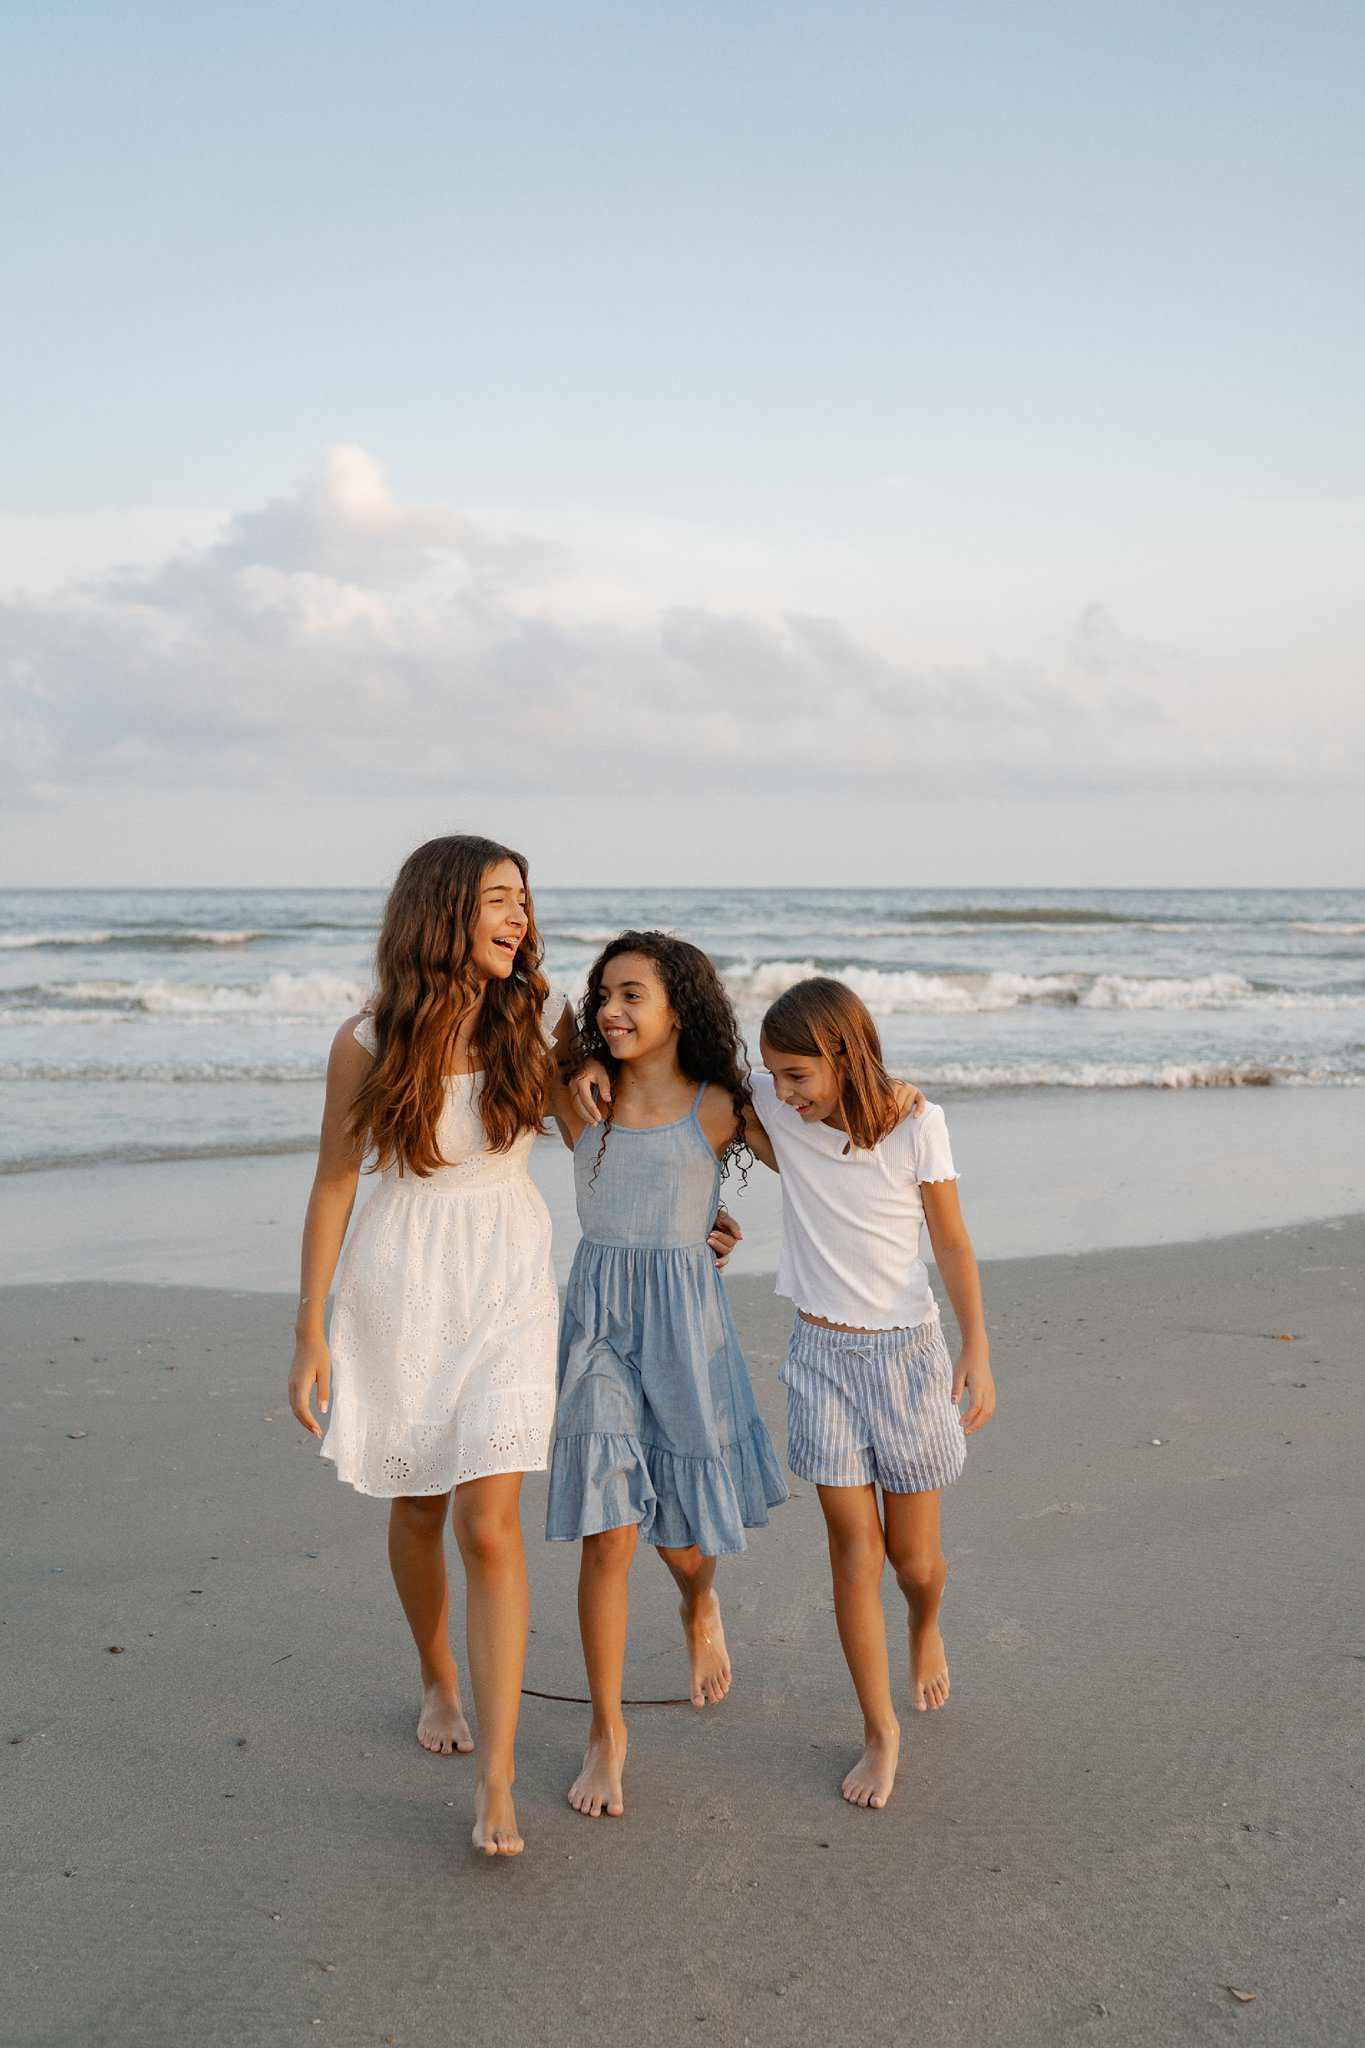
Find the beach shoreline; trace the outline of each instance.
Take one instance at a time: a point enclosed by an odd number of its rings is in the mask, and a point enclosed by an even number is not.
[[[953,1699],[941,1716],[911,1717],[900,1787],[884,1815],[853,1814],[836,1796],[857,1722],[833,1629],[818,1504],[803,1486],[721,1577],[737,1685],[721,1710],[661,1709],[633,1716],[629,1814],[621,1825],[581,1821],[563,1801],[585,1720],[582,1708],[526,1700],[518,1793],[529,1850],[517,1865],[486,1870],[467,1853],[471,1767],[416,1748],[411,1653],[384,1566],[383,1509],[338,1485],[286,1408],[289,1295],[93,1283],[4,1289],[3,1395],[13,1424],[1,1455],[16,1539],[6,1570],[13,1683],[4,1727],[19,1850],[4,1883],[16,1957],[0,2038],[28,2048],[444,2039],[461,2012],[496,2009],[504,2039],[634,2043],[643,2011],[673,2014],[682,2038],[731,2042],[879,2041],[901,2027],[925,2044],[1224,2041],[1245,2030],[1314,2048],[1347,2040],[1359,2009],[1361,1909],[1349,1796],[1365,1627],[1359,1588],[1360,1303],[1365,1217],[1175,1246],[989,1263],[985,1276],[1002,1403],[946,1504]],[[544,1478],[524,1489],[533,1610],[528,1686],[580,1692],[571,1547],[543,1544]],[[635,1572],[629,1688],[674,1692],[681,1655],[665,1575],[644,1557]],[[788,1308],[756,1274],[729,1283],[758,1396],[778,1441]]]
[[[997,1259],[1198,1241],[1365,1210],[1365,1090],[1258,1089],[1199,1093],[1021,1091],[945,1099],[965,1212],[980,1256]],[[110,1163],[0,1176],[0,1277],[4,1284],[44,1284],[86,1279],[276,1291],[296,1285],[299,1236],[313,1170],[312,1151],[172,1162]],[[779,1183],[764,1167],[751,1169],[747,1191],[732,1174],[725,1191],[746,1235],[731,1268],[736,1275],[775,1272],[780,1229]],[[562,1283],[578,1239],[570,1156],[552,1136],[535,1147],[532,1169],[553,1215],[556,1268]]]

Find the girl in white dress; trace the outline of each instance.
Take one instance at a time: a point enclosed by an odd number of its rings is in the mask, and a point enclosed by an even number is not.
[[[357,1491],[390,1499],[390,1567],[420,1658],[423,1695],[417,1740],[438,1754],[473,1748],[449,1641],[444,1532],[450,1505],[465,1571],[467,1642],[480,1742],[473,1844],[489,1856],[522,1850],[512,1799],[513,1753],[527,1634],[527,1581],[519,1513],[521,1473],[546,1468],[555,1402],[557,1308],[547,1208],[529,1176],[529,1157],[555,1079],[542,1022],[548,992],[523,857],[491,841],[460,834],[427,842],[404,862],[387,904],[377,951],[377,991],[371,1011],[343,1023],[331,1051],[318,1165],[306,1219],[290,1400],[299,1422],[321,1439],[311,1400],[323,1415],[336,1400],[322,1452]],[[380,1179],[361,1214],[338,1285],[328,1352],[324,1310],[368,1150]]]

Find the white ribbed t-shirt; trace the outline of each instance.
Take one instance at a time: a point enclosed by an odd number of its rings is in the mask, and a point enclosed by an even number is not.
[[[939,1314],[919,1250],[924,1214],[920,1183],[957,1179],[942,1108],[928,1103],[918,1118],[908,1115],[869,1152],[852,1148],[846,1133],[822,1122],[809,1123],[779,1101],[770,1075],[760,1071],[751,1076],[755,1105],[779,1164],[782,1196],[782,1238],[776,1289],[810,1314],[861,1329],[913,1328]]]

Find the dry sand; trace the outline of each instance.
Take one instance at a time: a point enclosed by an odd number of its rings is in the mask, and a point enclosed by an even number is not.
[[[1003,1402],[949,1501],[951,1705],[936,1717],[911,1717],[898,1793],[882,1815],[851,1811],[836,1796],[858,1729],[832,1623],[818,1504],[806,1487],[720,1576],[738,1682],[721,1709],[636,1712],[625,1821],[583,1821],[563,1803],[585,1728],[581,1707],[527,1700],[519,1755],[524,1858],[488,1866],[468,1852],[472,1763],[428,1757],[413,1742],[415,1671],[384,1561],[384,1508],[340,1488],[289,1415],[283,1393],[291,1309],[284,1297],[110,1285],[13,1288],[0,1295],[7,1555],[5,1747],[10,1840],[3,1900],[9,1959],[0,2038],[30,2048],[242,2048],[255,2043],[754,2043],[1187,2043],[1345,2044],[1363,2039],[1358,1815],[1365,1642],[1361,1563],[1363,1222],[1350,1220],[1191,1246],[992,1264],[986,1279]],[[543,1478],[525,1490],[534,1602],[528,1685],[579,1692],[571,1548],[542,1544]],[[640,1557],[629,1678],[638,1693],[677,1693],[682,1663],[664,1571]],[[786,1310],[757,1279],[733,1289],[764,1409],[778,1436]]]

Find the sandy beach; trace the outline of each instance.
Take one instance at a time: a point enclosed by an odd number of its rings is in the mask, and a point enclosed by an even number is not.
[[[948,1505],[950,1705],[937,1717],[910,1717],[898,1793],[880,1816],[846,1809],[836,1792],[858,1730],[834,1631],[817,1502],[804,1487],[721,1579],[738,1682],[720,1710],[655,1707],[634,1713],[626,1820],[586,1822],[563,1802],[585,1727],[582,1707],[527,1699],[517,1795],[529,1849],[516,1863],[486,1867],[468,1851],[472,1766],[416,1747],[412,1657],[384,1564],[384,1510],[337,1485],[284,1405],[291,1303],[285,1295],[103,1284],[10,1287],[0,1296],[8,1501],[6,1757],[12,1831],[4,1900],[12,1956],[0,2037],[25,2048],[464,2040],[633,2043],[658,2030],[697,2043],[916,2042],[1345,2043],[1361,2025],[1361,1900],[1356,1820],[1365,1626],[1359,1569],[1363,1220],[1334,1221],[1196,1244],[989,1263],[985,1274],[1002,1403]],[[580,1693],[571,1549],[542,1544],[543,1478],[524,1495],[534,1597],[528,1686]],[[637,1567],[628,1683],[639,1695],[675,1695],[682,1666],[665,1573],[646,1555]],[[731,1283],[761,1402],[778,1438],[786,1307],[755,1274]]]

